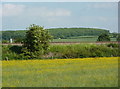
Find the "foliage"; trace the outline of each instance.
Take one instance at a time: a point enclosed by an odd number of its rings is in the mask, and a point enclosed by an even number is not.
[[[32,25],[27,29],[29,29],[26,33],[26,37],[23,43],[23,49],[22,49],[24,56],[29,56],[27,57],[31,59],[34,58],[39,58],[39,57],[47,52],[49,48],[49,43],[52,37],[47,30],[46,31],[43,27],[36,25],[32,24],[34,25]]]
[[[114,33],[110,33],[110,36],[113,38],[117,38],[120,33],[118,33],[112,32]]]
[[[2,31],[2,37],[1,35],[3,41],[4,40],[9,40],[11,38],[15,40],[18,39],[24,39],[25,37],[25,35],[26,31],[24,30],[18,30],[16,31]]]
[[[16,38],[14,41],[14,43],[23,43],[24,42],[24,38]]]
[[[101,34],[102,33],[106,33],[107,34],[110,32],[108,30],[93,28],[50,28],[52,29],[47,29],[49,32],[54,38],[55,39],[59,39],[59,38],[63,39],[79,36],[97,36]],[[5,40],[9,40],[10,38],[14,39],[14,41],[18,40],[19,39],[24,39],[25,37],[25,33],[26,35],[27,30],[18,30],[16,31],[2,31],[2,39]]]
[[[101,29],[89,28],[56,28],[54,29],[49,29],[49,31],[51,34],[52,35],[53,35],[55,39],[62,38],[60,39],[64,39],[77,36],[97,36],[101,34],[102,33],[110,33],[108,32],[110,31]]]
[[[110,48],[104,45],[100,45],[86,44],[75,44],[77,45],[73,44],[75,45],[55,45],[51,46],[50,51],[50,52],[54,54],[55,55],[52,55],[54,59],[54,57],[57,58],[79,58],[94,57],[106,57],[119,56],[118,51],[120,50],[117,48]]]
[[[117,37],[117,41],[120,42],[120,33]]]
[[[86,44],[76,44],[71,45],[51,45],[49,51],[49,53],[41,55],[39,58],[39,56],[34,59],[56,59],[56,58],[60,59],[63,58],[61,59],[66,58],[81,58],[96,57],[116,57],[120,56],[120,51],[118,47],[116,46],[118,45],[111,44],[106,45],[102,45]],[[31,56],[29,51],[26,51],[26,52],[21,54],[21,48],[23,51],[23,48],[20,46],[12,46],[8,45],[10,46],[2,46],[2,55],[3,61],[7,56],[9,59],[10,60],[20,60],[29,59]],[[24,47],[24,52],[26,49]],[[112,45],[112,49],[110,46]]]
[[[2,40],[2,43],[9,43],[9,41],[7,40]]]
[[[111,43],[106,45],[109,47],[116,48],[120,47],[119,46],[119,44]]]
[[[98,37],[97,41],[110,41],[110,38],[108,34],[104,33],[102,34]]]
[[[6,60],[4,59],[8,58],[8,60],[22,60],[21,55],[20,57],[22,47],[21,46],[17,46],[7,45],[2,45],[2,60]]]

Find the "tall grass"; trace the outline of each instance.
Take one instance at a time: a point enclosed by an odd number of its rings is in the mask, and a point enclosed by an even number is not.
[[[2,69],[3,75],[2,79],[3,81],[3,87],[117,87],[118,85],[118,57],[111,57],[109,58],[89,58],[73,59],[69,59],[51,60],[19,60],[3,61],[2,63],[3,67],[2,65],[3,71]]]

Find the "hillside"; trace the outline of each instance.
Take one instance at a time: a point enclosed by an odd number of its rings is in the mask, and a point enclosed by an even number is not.
[[[109,33],[109,31],[107,30],[101,29],[87,28],[56,28],[54,29],[48,29],[51,34],[52,35],[53,35],[55,39],[61,38],[64,39],[77,36],[97,36],[101,34],[102,33]]]
[[[54,39],[59,39],[57,38],[65,39],[74,37],[79,36],[97,36],[103,33],[109,33],[109,31],[104,29],[100,29],[90,28],[54,28],[50,29],[46,29],[49,30],[50,34],[52,35]],[[25,35],[27,30],[19,30],[17,31],[2,31],[2,40],[9,40],[10,38],[17,39],[24,39]]]

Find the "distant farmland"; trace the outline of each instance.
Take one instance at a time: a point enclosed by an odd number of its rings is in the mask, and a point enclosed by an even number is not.
[[[89,36],[91,38],[90,36],[99,36],[100,34],[105,33],[109,34],[109,31],[104,29],[100,29],[90,28],[55,28],[53,29],[47,29],[49,32],[53,37],[53,39],[76,39],[76,37],[83,36]],[[2,36],[2,40],[9,40],[11,38],[15,40],[22,39],[26,38],[25,37],[26,31],[28,30],[20,30],[16,31],[2,31],[2,34],[0,34]],[[94,37],[93,38],[93,42],[95,40]],[[89,38],[88,39],[89,41]]]
[[[68,39],[53,39],[52,43],[53,42],[96,42],[98,37],[99,36],[79,36],[77,37],[72,37]],[[116,41],[116,38],[111,38],[111,41]]]

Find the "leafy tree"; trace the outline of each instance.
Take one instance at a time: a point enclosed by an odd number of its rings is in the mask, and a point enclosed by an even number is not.
[[[116,32],[112,33],[111,34],[113,38],[116,38],[118,35],[118,33],[114,33]]]
[[[25,57],[28,58],[32,59],[33,58],[40,58],[41,55],[46,53],[48,51],[49,47],[49,43],[52,38],[53,37],[49,34],[48,30],[47,30],[40,26],[33,24],[34,25],[29,25],[31,26],[27,28],[29,29],[26,33],[26,37],[23,43],[23,49],[22,50]]]
[[[102,34],[98,37],[97,41],[110,41],[110,38],[108,34],[104,33]]]
[[[117,41],[119,41],[120,43],[120,33],[117,37]]]

